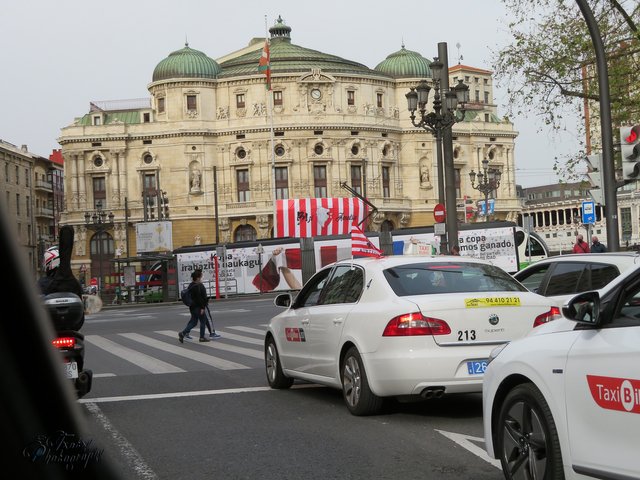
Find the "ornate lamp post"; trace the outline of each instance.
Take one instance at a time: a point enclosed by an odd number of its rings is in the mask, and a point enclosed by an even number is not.
[[[114,215],[111,211],[109,214],[102,210],[102,204],[100,200],[96,204],[96,210],[92,212],[85,212],[84,216],[86,228],[96,232],[95,237],[97,238],[99,259],[98,266],[99,273],[98,286],[98,290],[101,291],[103,281],[102,274],[102,266],[105,237],[105,232],[113,228],[114,226]]]
[[[501,173],[499,169],[488,167],[489,160],[485,158],[482,162],[483,168],[483,172],[476,173],[473,169],[469,174],[472,188],[477,190],[484,194],[485,200],[485,221],[488,221],[489,213],[488,199],[490,193],[499,187],[500,183]],[[477,175],[478,184],[475,183]]]
[[[447,211],[456,212],[455,197],[452,205],[446,204],[452,202],[445,202],[445,190],[443,148],[443,135],[447,129],[451,129],[454,124],[463,120],[466,110],[465,106],[469,99],[468,88],[461,79],[456,86],[444,92],[444,103],[441,94],[441,84],[448,85],[448,77],[446,82],[442,82],[442,75],[449,75],[445,71],[443,63],[436,56],[430,66],[432,74],[434,95],[433,100],[433,111],[428,111],[428,103],[431,86],[423,79],[416,87],[412,87],[406,95],[411,122],[415,127],[419,127],[431,132],[436,137],[437,155],[438,189],[438,202],[444,204]],[[453,232],[457,236],[457,225],[452,225],[452,230],[448,229],[448,232]],[[456,237],[448,240],[453,244],[457,243]],[[447,178],[447,182],[454,182],[453,178]]]

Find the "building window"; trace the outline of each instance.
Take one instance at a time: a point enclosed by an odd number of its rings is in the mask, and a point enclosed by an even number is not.
[[[94,166],[98,168],[102,166],[104,162],[101,156],[95,156],[93,162]]]
[[[282,91],[273,91],[273,96],[274,106],[282,106],[283,104],[283,96]]]
[[[30,198],[28,195],[25,200],[25,207],[26,215],[29,216],[30,216]]]
[[[360,195],[362,195],[362,169],[360,165],[351,165],[350,169],[351,179],[351,185],[353,189]]]
[[[165,111],[165,98],[163,97],[159,98],[158,99],[157,107],[158,109],[158,113],[164,113]]]
[[[196,101],[196,95],[188,95],[186,96],[187,104],[187,110],[190,111],[195,111],[197,110]]]
[[[276,199],[289,199],[288,190],[288,171],[287,167],[275,167],[275,181],[276,195]]]
[[[25,169],[25,186],[28,187],[30,186],[30,182],[29,181],[30,177],[29,174],[29,170],[27,169]]]
[[[620,215],[621,235],[623,241],[628,242],[631,238],[633,230],[632,229],[631,208],[627,207],[628,208],[620,208]]]
[[[352,155],[357,156],[359,153],[359,147],[358,145],[354,145],[351,147],[351,151]]]
[[[254,227],[250,225],[240,225],[236,230],[234,236],[234,241],[238,242],[245,241],[256,241],[257,237],[256,231]]]
[[[15,183],[18,184],[19,184],[19,168],[17,165],[15,168]]]
[[[20,194],[16,194],[16,214],[19,215],[20,215]]]
[[[280,144],[275,147],[274,151],[276,155],[276,156],[281,157],[285,154],[285,147],[284,149],[283,145]]]
[[[326,170],[326,166],[314,166],[314,198],[327,198],[327,185]]]
[[[106,182],[105,177],[93,177],[93,192],[94,208],[98,209],[98,203],[102,208],[106,207]]]
[[[475,90],[475,102],[480,102],[480,92],[479,90]]]
[[[381,93],[377,93],[377,106],[378,108],[382,108],[383,104],[383,94]]]
[[[236,170],[237,189],[238,193],[238,202],[250,202],[249,175],[249,169]]]
[[[322,155],[324,152],[324,148],[322,144],[319,143],[314,146],[314,151],[316,155]]]
[[[153,162],[153,158],[152,155],[147,153],[146,155],[145,153],[143,160],[145,164],[150,164]]]
[[[238,109],[242,109],[245,108],[245,95],[243,94],[237,94],[236,97],[236,106]]]
[[[149,123],[150,121],[150,112],[149,114],[148,112],[143,114],[143,122],[145,123]]]
[[[7,163],[5,163],[5,181],[8,182],[9,182],[9,164]]]
[[[456,198],[462,198],[461,188],[460,173],[460,169],[456,169],[454,170],[455,182]]]
[[[236,154],[237,158],[241,160],[245,159],[247,154],[245,149],[241,147],[236,150]]]
[[[382,167],[382,181],[383,197],[386,198],[390,198],[390,167]]]
[[[485,91],[484,94],[484,102],[485,104],[489,104],[489,92]]]
[[[347,93],[347,104],[351,106],[354,105],[355,105],[355,91],[352,90],[348,90]]]
[[[488,85],[488,80],[486,77],[484,80],[484,85]]]
[[[490,120],[490,115],[487,113],[485,113],[484,116],[484,120],[485,122],[489,122]]]
[[[101,125],[101,117],[99,116],[94,116],[93,119],[93,124],[94,126],[98,126]]]

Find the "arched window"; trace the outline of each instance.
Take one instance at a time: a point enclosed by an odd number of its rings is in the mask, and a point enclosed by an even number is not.
[[[380,230],[381,232],[390,231],[394,230],[394,225],[392,221],[388,220],[384,220],[381,224]]]
[[[253,241],[257,239],[256,231],[253,226],[249,225],[240,225],[236,230],[234,234],[234,241],[238,242],[243,241]]]

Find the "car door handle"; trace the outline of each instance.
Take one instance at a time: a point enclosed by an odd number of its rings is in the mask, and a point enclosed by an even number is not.
[[[304,325],[309,325],[309,319],[303,319],[302,321],[301,319],[301,324]]]
[[[333,318],[333,324],[336,325],[341,324],[343,321],[343,317]]]

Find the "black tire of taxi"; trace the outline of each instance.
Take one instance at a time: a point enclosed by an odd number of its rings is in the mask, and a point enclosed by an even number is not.
[[[356,416],[376,415],[381,411],[384,405],[384,398],[378,396],[373,393],[369,386],[366,372],[360,355],[358,351],[355,347],[351,347],[344,356],[341,367],[341,379],[343,395],[344,400],[350,413]]]
[[[280,361],[279,354],[273,337],[269,337],[265,343],[265,367],[267,379],[270,387],[274,389],[288,389],[293,383],[294,379],[284,375]]]
[[[564,475],[561,451],[557,430],[551,411],[544,397],[537,387],[531,383],[523,383],[510,390],[500,408],[496,432],[497,437],[496,446],[496,452],[499,456],[503,471],[506,479],[523,478],[534,478],[534,472],[538,475],[543,474],[542,479],[564,480]]]

